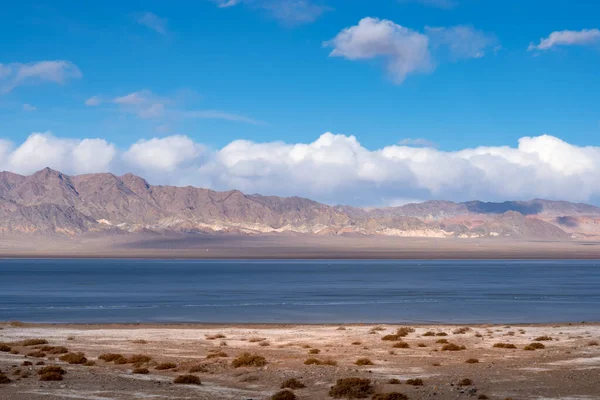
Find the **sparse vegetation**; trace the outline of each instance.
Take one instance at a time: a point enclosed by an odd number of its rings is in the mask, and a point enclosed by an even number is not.
[[[33,364],[33,363],[29,361],[25,361],[20,365],[25,366],[32,366]]]
[[[550,337],[546,335],[542,336],[541,336],[534,339],[534,341],[538,342],[543,341],[550,341],[554,340]]]
[[[23,346],[32,346],[43,345],[48,344],[48,341],[44,339],[28,339],[21,342],[22,347]]]
[[[449,343],[447,339],[440,339],[435,342],[438,344],[445,344]]]
[[[98,359],[102,360],[106,362],[115,362],[115,364],[122,364],[124,363],[119,361],[124,360],[126,359],[123,355],[114,353],[107,353],[99,356]]]
[[[424,385],[424,381],[422,379],[418,378],[414,378],[412,379],[408,379],[406,382],[407,385],[418,386],[422,386]]]
[[[131,372],[134,374],[149,374],[150,371],[146,368],[136,368]]]
[[[410,346],[407,342],[401,341],[397,342],[391,347],[396,348],[401,348],[403,349],[410,348]]]
[[[62,367],[58,366],[46,366],[38,371],[38,375],[43,375],[49,373],[57,373],[61,375],[65,375],[67,373]]]
[[[423,348],[428,346],[424,343],[419,343],[418,342],[417,347]]]
[[[431,331],[429,331],[425,332],[422,336],[427,337],[435,336],[436,335],[435,332]]]
[[[11,352],[12,350],[12,349],[9,345],[5,344],[0,344],[0,352]]]
[[[70,364],[84,364],[88,361],[84,354],[80,352],[76,353],[69,353],[65,354],[59,358],[62,361],[66,362]]]
[[[220,358],[224,358],[228,357],[228,354],[222,351],[217,351],[219,352],[214,352],[207,355],[206,357],[207,359]]]
[[[459,351],[466,350],[466,347],[462,345],[458,345],[453,343],[447,343],[449,344],[445,344],[442,348],[442,351]]]
[[[393,392],[391,393],[378,393],[374,395],[373,394],[372,400],[407,400],[409,399],[407,395],[397,392]]]
[[[407,327],[402,327],[397,330],[395,334],[389,334],[382,337],[382,340],[387,341],[397,341],[404,337],[408,336],[409,334],[414,332],[415,331],[413,328]]]
[[[435,336],[442,337],[448,336],[449,335],[445,332],[439,332],[438,334],[437,332]]]
[[[132,343],[137,344],[145,344],[149,343],[145,340],[141,339],[136,339],[138,340],[133,340]]]
[[[194,375],[183,375],[176,377],[173,382],[173,383],[177,384],[196,385],[201,385],[201,381],[200,378]]]
[[[335,385],[330,388],[329,396],[335,398],[340,398],[355,399],[366,398],[373,394],[374,390],[369,379],[357,378],[345,378],[341,379],[338,379]]]
[[[597,346],[599,345],[598,341],[590,341],[589,343],[588,341],[588,346]]]
[[[337,366],[337,362],[331,359],[320,360],[315,358],[310,358],[306,360],[305,360],[304,364],[307,365],[332,366]]]
[[[479,400],[487,400],[490,398],[484,394],[480,394],[478,397]]]
[[[281,386],[281,389],[289,389],[294,390],[301,389],[307,387],[302,382],[294,378],[290,378],[283,382]]]
[[[266,359],[262,356],[248,353],[244,353],[232,361],[232,365],[234,368],[245,367],[261,367],[267,364]]]
[[[49,372],[41,375],[39,380],[42,381],[61,381],[63,380],[63,376],[61,374],[53,372]]]
[[[40,350],[49,354],[63,354],[68,353],[68,349],[66,347],[60,346],[45,346],[40,349]]]
[[[513,344],[509,343],[496,343],[492,346],[495,348],[510,349],[514,349],[518,348]]]
[[[283,390],[278,392],[271,396],[271,400],[296,400],[297,398],[295,394],[292,391],[288,390]]]
[[[466,360],[465,363],[470,364],[474,364],[479,363],[479,360],[474,358],[470,358]]]
[[[0,373],[0,384],[7,384],[11,383],[11,380],[4,374]]]
[[[468,378],[463,378],[465,379],[461,379],[457,384],[457,386],[469,386],[473,384],[472,380]]]
[[[459,328],[454,330],[453,333],[454,334],[465,334],[471,330],[471,328],[467,327],[461,327]]]
[[[133,355],[128,358],[127,359],[127,363],[136,364],[144,364],[149,362],[153,359],[150,356],[141,354],[135,354],[137,355]]]
[[[205,336],[207,340],[225,339],[226,337],[225,335],[221,334],[216,334],[212,335],[207,335]]]
[[[28,357],[41,358],[42,358],[46,357],[46,353],[45,353],[41,351],[35,351],[27,354]]]
[[[320,352],[320,350],[318,349],[310,349],[309,352],[309,354],[319,354]]]
[[[248,340],[249,343],[254,343],[264,341],[267,339],[265,338],[253,337],[249,339]]]
[[[399,379],[395,378],[390,378],[392,379],[389,379],[387,383],[389,384],[398,385],[396,384],[401,384],[401,381]]]
[[[155,369],[158,370],[166,370],[173,369],[177,368],[177,365],[175,363],[169,362],[164,362],[155,366]]]
[[[374,364],[370,359],[366,358],[359,358],[355,363],[355,365],[359,366],[363,366],[374,365]]]
[[[544,349],[545,347],[545,345],[539,342],[534,342],[524,347],[524,350],[529,351],[534,351],[540,349]]]
[[[263,347],[267,347],[270,346],[270,342],[266,341],[263,341],[259,343],[259,346]]]

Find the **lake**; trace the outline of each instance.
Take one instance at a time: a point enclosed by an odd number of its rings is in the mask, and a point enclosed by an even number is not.
[[[244,323],[537,323],[600,321],[600,261],[457,261],[421,261],[417,260],[385,261],[353,260],[247,260],[216,261],[202,260],[5,259],[0,261],[0,320],[16,320],[28,322],[87,323],[164,323],[187,322]]]

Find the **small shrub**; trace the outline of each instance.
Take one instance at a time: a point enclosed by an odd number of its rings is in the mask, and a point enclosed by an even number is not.
[[[48,341],[44,339],[27,339],[29,340],[25,340],[20,344],[23,346],[32,346],[43,345],[48,344]]]
[[[472,380],[467,378],[465,378],[461,380],[456,384],[459,386],[469,386],[473,384]]]
[[[42,358],[46,357],[46,353],[45,353],[41,351],[35,351],[27,354],[28,357],[41,358]]]
[[[318,349],[311,349],[310,351],[309,349],[309,354],[319,354],[320,352],[320,350]]]
[[[437,335],[435,336],[442,337],[448,336],[448,334],[444,332],[440,332],[435,334]]]
[[[471,330],[471,328],[467,327],[460,327],[462,328],[455,329],[453,332],[453,334],[465,334]]]
[[[62,361],[66,362],[70,364],[84,364],[88,361],[84,354],[80,352],[76,353],[69,353],[65,354],[59,358]]]
[[[465,363],[470,364],[474,364],[479,363],[479,360],[474,358],[470,358],[466,360]]]
[[[144,364],[149,362],[153,359],[151,357],[146,355],[140,354],[135,354],[137,355],[133,355],[128,358],[127,359],[127,363],[136,364]]]
[[[414,328],[404,327],[403,328],[399,328],[395,334],[389,334],[382,337],[382,340],[387,341],[397,341],[404,337],[408,336],[410,332],[411,333],[414,332]]]
[[[169,362],[164,362],[159,364],[154,368],[157,370],[166,370],[173,369],[177,368],[177,365],[175,363]]]
[[[405,349],[410,348],[410,345],[407,343],[403,341],[400,341],[396,343],[391,347],[396,348],[400,348]]]
[[[342,331],[346,330],[346,328],[342,326],[341,326],[337,328],[337,330]]]
[[[374,365],[374,364],[370,359],[366,358],[359,358],[355,363],[355,365],[359,366],[363,366]]]
[[[46,366],[38,371],[38,374],[41,375],[48,373],[57,373],[61,375],[65,375],[67,373],[62,367],[58,366]]]
[[[225,335],[221,334],[217,334],[213,335],[206,335],[206,339],[208,340],[225,339],[226,337]]]
[[[341,379],[338,379],[335,385],[330,388],[329,396],[335,398],[345,398],[349,399],[360,398],[366,398],[373,394],[374,390],[369,379],[357,378],[345,378]]]
[[[378,326],[371,328],[371,330],[369,331],[373,332],[384,331],[385,329],[385,328]]]
[[[267,364],[266,359],[262,356],[248,353],[244,353],[232,361],[232,365],[234,368],[245,367],[261,367]]]
[[[460,346],[456,344],[452,343],[448,343],[442,347],[442,351],[459,351],[466,350],[466,347],[464,346]]]
[[[201,381],[200,378],[194,375],[182,375],[177,377],[172,381],[176,384],[199,385],[201,385]]]
[[[264,342],[260,342],[259,345],[259,346],[263,347],[267,347],[271,345],[270,344],[268,341],[262,341]]]
[[[541,336],[534,339],[534,341],[538,342],[541,341],[550,341],[554,340],[550,337],[546,335],[542,336]]]
[[[449,343],[447,339],[440,339],[435,342],[438,344],[445,344]]]
[[[487,400],[490,398],[484,394],[482,394],[478,396],[478,399],[481,400]]]
[[[418,342],[417,347],[424,348],[428,346],[424,343],[419,343]]]
[[[94,361],[89,360],[82,365],[87,366],[89,366],[87,367],[94,366],[96,365],[96,362]]]
[[[33,364],[32,362],[28,361],[24,361],[22,364],[22,366],[32,366]]]
[[[306,387],[302,382],[294,378],[290,378],[283,382],[281,386],[281,389],[289,389],[294,390],[301,389]]]
[[[39,380],[42,381],[61,381],[63,380],[63,376],[61,374],[53,372],[49,372],[41,375]]]
[[[134,374],[149,374],[150,371],[146,368],[136,368],[131,372]]]
[[[422,336],[427,337],[435,336],[436,335],[435,332],[431,331],[429,331],[425,332]]]
[[[590,341],[588,344],[588,346],[597,346],[599,345],[598,341]]]
[[[254,343],[264,341],[267,339],[265,338],[253,337],[249,339],[248,340],[249,343]]]
[[[412,379],[408,379],[406,382],[406,384],[414,386],[422,386],[424,385],[424,381],[422,379],[418,378],[414,378]]]
[[[193,366],[187,371],[190,373],[204,373],[208,372],[208,369],[203,365],[195,365],[197,366]]]
[[[228,354],[222,351],[217,352],[211,353],[206,356],[207,359],[220,358],[224,358],[228,357]]]
[[[271,396],[271,400],[296,400],[297,398],[293,392],[289,390],[283,390],[278,392]]]
[[[8,345],[4,344],[0,344],[0,352],[11,352],[12,350],[12,348]]]
[[[39,361],[34,365],[39,366],[45,365],[45,362],[43,361]]]
[[[136,339],[138,340],[133,340],[132,343],[137,344],[145,344],[149,343],[145,340],[141,339]]]
[[[11,383],[11,380],[4,374],[0,373],[0,384],[7,384]]]
[[[407,395],[397,392],[394,392],[390,393],[383,393],[385,394],[380,393],[373,395],[372,400],[407,400],[409,399]]]
[[[511,349],[515,349],[517,348],[514,344],[508,343],[496,343],[492,346],[495,348]]]
[[[534,342],[524,347],[524,350],[530,351],[534,351],[540,349],[544,349],[545,347],[545,345],[541,343],[538,342]]]
[[[99,356],[98,359],[102,360],[106,362],[114,362],[118,360],[125,359],[125,358],[123,355],[114,353],[107,353]]]
[[[66,347],[60,346],[45,346],[40,349],[40,350],[47,353],[52,354],[64,354],[68,353],[68,349]]]

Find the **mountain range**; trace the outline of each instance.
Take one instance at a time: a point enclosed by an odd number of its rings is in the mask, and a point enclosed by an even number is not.
[[[101,173],[72,176],[47,168],[28,176],[5,172],[0,172],[0,234],[5,236],[26,235],[60,235],[75,236],[93,233],[102,234],[149,232],[220,233],[253,235],[260,234],[365,235],[379,235],[409,237],[462,238],[534,238],[559,240],[600,238],[600,208],[591,205],[539,199],[498,203],[474,201],[459,203],[448,201],[430,201],[395,207],[368,209],[346,206],[330,206],[300,197],[281,197],[244,194],[237,190],[222,192],[193,187],[155,186],[140,177],[130,174],[119,176],[108,173]]]

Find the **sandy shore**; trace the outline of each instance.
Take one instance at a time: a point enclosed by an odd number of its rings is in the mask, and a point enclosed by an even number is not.
[[[498,326],[413,326],[414,331],[397,340],[382,340],[386,335],[395,334],[400,326],[384,325],[233,325],[34,325],[2,324],[0,340],[12,350],[0,353],[0,369],[12,382],[0,385],[0,399],[213,399],[269,399],[287,378],[296,378],[307,387],[294,391],[298,399],[330,399],[328,392],[337,379],[351,377],[368,378],[375,393],[401,392],[411,399],[459,399],[463,398],[518,399],[599,399],[600,393],[600,325],[587,323],[556,325]],[[45,346],[64,346],[71,352],[83,352],[91,365],[71,365],[59,360],[60,355],[26,356]],[[116,353],[128,358],[136,354],[149,355],[153,360],[136,366],[148,369],[149,374],[133,374],[134,365],[108,363],[97,358],[105,353]],[[67,371],[63,381],[40,382],[37,373],[42,367],[35,364],[41,361],[48,365],[59,365]],[[231,363],[244,352],[264,356],[265,366],[235,367]],[[195,367],[194,375],[201,379],[202,385],[177,385],[172,380]],[[47,345],[23,346],[23,339],[46,339]],[[337,365],[304,365],[308,358],[331,362]],[[457,351],[444,351],[444,340],[465,349]],[[544,349],[528,351],[523,348],[535,341],[544,345]],[[156,370],[158,365],[167,362],[174,363],[174,369]],[[422,387],[406,384],[407,379],[423,379]],[[495,343],[509,343],[517,348],[496,348]],[[362,357],[373,364],[360,366],[354,363]],[[472,383],[460,386],[462,379],[469,379]],[[391,379],[399,380],[399,384],[389,384]],[[34,365],[22,365],[27,361]]]

